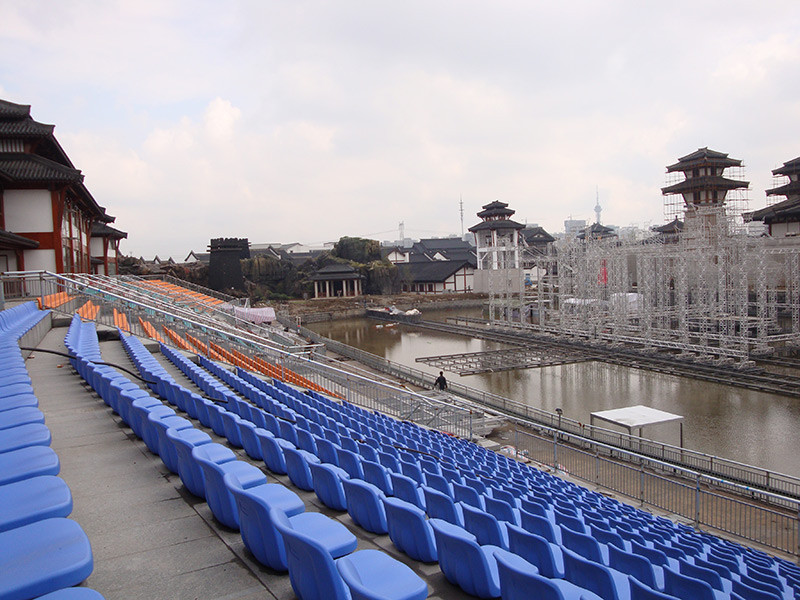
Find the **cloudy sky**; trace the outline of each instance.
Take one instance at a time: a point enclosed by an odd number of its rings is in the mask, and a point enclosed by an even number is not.
[[[130,235],[122,247],[126,254],[183,258],[190,250],[203,251],[212,237],[247,237],[252,242],[326,242],[348,235],[395,240],[401,220],[407,235],[423,238],[460,232],[459,198],[463,199],[465,228],[475,224],[480,206],[498,198],[517,210],[516,219],[560,232],[567,217],[590,219],[598,192],[606,224],[647,226],[662,223],[665,166],[704,145],[744,160],[751,210],[766,205],[764,190],[773,186],[771,170],[800,153],[800,4],[796,0],[703,2],[484,0],[418,1],[204,0],[0,0],[0,99],[31,105],[34,119],[56,125],[56,135],[97,199]]]

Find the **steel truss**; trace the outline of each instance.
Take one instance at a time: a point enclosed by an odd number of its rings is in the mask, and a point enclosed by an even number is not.
[[[542,273],[523,299],[532,317],[528,322],[534,329],[559,335],[595,339],[600,343],[636,343],[645,347],[674,349],[703,360],[733,361],[743,364],[756,356],[771,353],[780,345],[800,345],[800,240],[748,237],[732,226],[724,208],[701,208],[687,219],[685,232],[671,236],[656,236],[643,242],[613,239],[561,241],[551,245],[547,252],[531,258],[526,266]]]

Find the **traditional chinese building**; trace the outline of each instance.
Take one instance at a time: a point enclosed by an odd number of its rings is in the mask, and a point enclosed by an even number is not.
[[[7,271],[22,270],[45,270],[58,273],[69,272],[93,273],[97,272],[116,273],[119,255],[118,242],[127,235],[118,230],[95,228],[95,224],[106,225],[115,221],[95,200],[83,183],[83,175],[73,164],[54,136],[54,126],[37,122],[30,117],[30,106],[0,100],[0,239],[0,268]],[[98,243],[92,243],[93,236],[98,238]]]
[[[727,154],[711,150],[706,147],[680,158],[677,163],[667,167],[667,173],[683,173],[685,179],[661,189],[664,196],[678,195],[682,197],[685,216],[684,224],[687,230],[705,226],[711,230],[720,231],[718,222],[723,214],[730,191],[748,189],[749,182],[730,178],[725,176],[726,169],[743,166],[741,160],[730,158]]]
[[[314,283],[314,298],[349,297],[355,297],[363,295],[363,282],[365,278],[351,265],[337,263],[325,266],[315,272],[310,278]]]
[[[772,171],[773,175],[787,177],[789,181],[782,185],[766,191],[767,196],[785,196],[786,199],[749,214],[749,219],[755,221],[762,221],[767,226],[769,235],[775,237],[800,236],[800,157],[785,162],[781,167]]]

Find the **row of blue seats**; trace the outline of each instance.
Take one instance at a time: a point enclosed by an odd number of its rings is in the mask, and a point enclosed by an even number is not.
[[[376,533],[389,533],[396,545],[415,559],[434,562],[438,559],[433,533],[421,510],[412,504],[395,497],[387,496],[377,487],[363,481],[364,475],[361,466],[371,464],[366,460],[361,462],[357,455],[341,447],[337,448],[337,453],[323,462],[311,450],[297,449],[285,435],[291,428],[283,428],[284,442],[280,447],[290,479],[302,489],[314,490],[322,501],[331,508],[348,511],[355,522],[363,528]],[[402,489],[400,482],[411,482],[411,478],[387,470],[390,474],[389,479]],[[337,466],[337,461],[351,466],[350,473]],[[328,440],[317,439],[323,448]],[[363,444],[364,449],[371,447]]]
[[[96,591],[84,587],[74,588],[89,576],[93,569],[93,559],[89,540],[79,524],[68,518],[73,508],[72,494],[66,482],[58,476],[60,469],[59,457],[50,447],[51,433],[40,410],[19,344],[20,338],[39,323],[51,311],[40,311],[35,302],[28,302],[0,312],[0,362],[3,366],[0,375],[0,599],[58,598],[93,599],[102,598]]]
[[[723,553],[721,548],[729,546],[718,539],[711,536],[707,536],[712,542],[704,542],[697,539],[692,539],[688,532],[690,528],[679,528],[668,521],[663,519],[657,519],[646,513],[632,509],[622,510],[620,504],[620,510],[613,512],[614,516],[618,518],[630,515],[629,523],[625,524],[629,526],[631,522],[638,521],[643,527],[639,529],[639,533],[632,532],[631,537],[640,539],[627,540],[623,540],[621,536],[614,532],[608,532],[613,536],[617,536],[617,539],[610,538],[614,541],[618,542],[620,551],[614,553],[617,558],[617,564],[626,563],[631,562],[619,558],[622,551],[629,556],[632,549],[648,555],[655,561],[662,561],[665,563],[670,560],[673,561],[668,567],[675,567],[679,564],[686,565],[681,572],[691,571],[691,566],[695,566],[692,561],[696,558],[698,561],[702,560],[698,554],[704,553],[706,558],[713,560]],[[326,470],[320,466],[315,466],[313,461],[308,454],[299,456],[305,460],[293,460],[294,451],[290,451],[288,456],[289,473],[294,482],[302,487],[326,490],[321,497],[327,494],[329,505],[343,509],[344,502],[342,493],[337,489],[334,493],[329,490],[344,486],[335,486],[336,477],[327,476],[328,485],[315,484],[314,479],[322,480],[324,476],[316,474]],[[605,556],[609,555],[607,549],[604,554],[598,549],[602,546],[591,535],[587,536],[586,533],[589,533],[600,536],[605,530],[600,525],[599,517],[595,514],[592,528],[588,531],[581,517],[580,512],[576,511],[571,515],[565,513],[569,505],[564,504],[561,508],[563,510],[551,510],[551,514],[554,513],[557,515],[564,514],[563,520],[573,519],[567,524],[573,526],[570,528],[565,524],[571,544],[575,547],[582,549],[586,555],[595,556],[586,548],[594,548],[598,552]],[[758,589],[758,587],[751,587],[762,584],[762,587],[773,583],[764,579],[776,573],[776,569],[771,568],[762,573],[762,577],[743,580],[741,579],[747,575],[733,575],[727,580],[730,582],[735,580],[739,591],[747,589]],[[646,569],[636,573],[641,577],[644,578],[658,589],[664,589],[663,577],[663,573],[657,563],[655,566],[655,573],[661,574],[661,578],[653,576],[653,565],[645,564]],[[686,554],[677,546],[673,547],[668,543],[674,536],[682,536],[685,546],[696,550],[690,562],[685,561],[681,563],[677,562],[679,558],[686,558]],[[458,502],[459,507],[462,511],[465,507],[471,514],[470,521],[475,529],[476,527],[475,523],[481,521],[481,511],[469,507],[468,503]],[[497,531],[496,537],[503,537],[498,531],[503,531],[506,526],[505,523],[500,522],[491,515],[483,514],[483,522],[488,520],[493,521],[494,530]],[[749,553],[745,556],[752,557],[750,563],[763,562],[765,556],[768,562],[773,557],[768,557],[762,553]],[[678,558],[670,556],[655,546],[660,542],[668,542],[664,547]],[[778,578],[783,577],[785,581],[778,583],[783,583],[784,593],[788,593],[788,579],[784,573],[778,573]],[[682,572],[670,576],[670,589],[674,591],[674,583],[678,578],[682,576]],[[215,371],[230,383],[230,376],[226,376],[225,373],[221,372],[222,367],[216,366]],[[491,506],[497,506],[497,504],[493,504],[493,500],[498,500],[489,496],[480,498]],[[411,501],[418,506],[422,503],[418,492],[416,498],[412,496]],[[654,533],[650,542],[643,539],[642,533]],[[431,490],[426,490],[421,497],[435,497]],[[593,518],[590,510],[586,510],[586,520],[589,521]],[[724,590],[725,586],[722,582],[718,582],[709,576],[710,579]],[[784,571],[789,572],[790,567],[788,562],[783,567]],[[695,570],[691,573],[696,576],[703,573]],[[751,568],[754,574],[758,571],[754,564]],[[297,405],[293,405],[293,409],[303,411]],[[299,400],[303,400],[302,396],[295,390]],[[331,460],[329,457],[326,462],[335,463],[336,459]],[[346,455],[340,449],[338,456]],[[608,520],[604,518],[602,522],[608,525]],[[652,574],[648,577],[644,574],[648,571]],[[304,468],[303,462],[308,463],[307,468]],[[401,480],[394,476],[393,478],[396,482]],[[597,545],[596,547],[586,541],[587,540]],[[567,491],[563,490],[568,497],[570,495]],[[482,504],[482,502],[473,502],[473,504]],[[595,504],[590,504],[591,508],[595,508]],[[730,583],[727,587],[729,592],[731,587]],[[293,462],[297,467],[293,469],[292,466]],[[583,543],[579,536],[584,536]],[[310,448],[304,451],[311,452]],[[351,473],[347,473],[346,476],[351,476]],[[677,531],[668,531],[673,528]],[[550,534],[555,538],[555,533]],[[636,544],[636,546],[631,546],[631,543]],[[575,501],[579,501],[576,496]],[[605,548],[605,543],[601,548]],[[507,541],[504,545],[507,547]],[[773,591],[779,588],[775,587]],[[341,472],[339,476],[341,480]],[[694,538],[698,538],[695,534]],[[631,567],[626,567],[630,570]]]
[[[734,586],[741,594],[753,595],[759,592],[789,598],[797,588],[796,567],[785,561],[779,561],[765,554],[730,543],[713,536],[699,535],[690,528],[654,517],[648,513],[608,501],[602,508],[595,503],[584,504],[584,510],[575,510],[573,505],[563,504],[555,508],[551,506],[549,516],[561,522],[567,532],[568,545],[586,558],[601,560],[608,566],[609,545],[614,545],[612,552],[616,566],[634,573],[655,589],[675,592],[683,584],[675,583],[687,579],[701,580],[709,586],[699,585],[710,598],[710,586],[718,593],[730,593]],[[481,515],[481,511],[462,504],[471,514],[469,521],[473,529],[485,531],[494,530],[494,535],[483,537],[489,540],[503,539],[506,525],[519,526],[519,514],[527,512],[519,507],[515,509],[503,499],[486,496],[470,503],[482,505],[484,501],[490,510],[503,515]],[[545,523],[553,542],[561,543],[560,528],[554,530],[551,523]],[[425,497],[435,497],[437,493],[422,486]],[[664,577],[664,568],[669,570],[668,582]],[[530,522],[540,517],[528,514]],[[450,515],[462,508],[454,506]],[[641,556],[646,556],[643,562],[635,561]],[[486,527],[486,523],[492,521],[493,527]],[[572,502],[582,503],[576,496]],[[593,499],[605,499],[596,495]]]
[[[257,559],[277,570],[288,571],[293,587],[300,598],[326,598],[346,600],[350,598],[389,598],[417,600],[427,597],[427,585],[409,569],[381,552],[369,550],[356,551],[356,539],[341,523],[318,513],[306,513],[302,500],[293,492],[279,484],[270,484],[261,470],[249,463],[238,460],[229,448],[212,442],[211,437],[194,427],[190,421],[176,415],[175,411],[146,394],[148,399],[130,389],[121,389],[102,380],[124,378],[118,374],[105,373],[89,365],[87,380],[111,406],[182,481],[190,492],[206,500],[216,519],[227,527],[241,530],[242,537]],[[148,351],[134,337],[123,337],[123,343],[135,365],[158,387],[159,378],[171,391],[177,385]],[[204,405],[217,405],[183,389],[183,394]],[[209,407],[212,413],[228,412]],[[318,552],[330,546],[331,552]],[[309,562],[309,555],[314,555],[314,562]]]

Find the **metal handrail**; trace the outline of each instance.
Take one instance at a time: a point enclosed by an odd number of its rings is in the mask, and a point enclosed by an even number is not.
[[[31,284],[36,283],[40,285],[35,295],[45,298],[45,288],[52,284],[54,288],[69,289],[73,294],[86,296],[94,301],[102,300],[110,306],[122,307],[126,310],[136,309],[152,321],[160,312],[164,317],[165,323],[174,328],[178,323],[191,330],[194,336],[201,332],[206,342],[213,336],[212,341],[227,340],[228,344],[235,343],[251,352],[255,349],[272,359],[292,365],[292,370],[305,370],[349,390],[372,388],[376,393],[400,401],[405,397],[427,407],[429,411],[444,411],[452,416],[452,422],[461,430],[460,435],[472,438],[472,411],[452,405],[437,399],[427,397],[407,389],[401,389],[388,384],[374,381],[366,377],[317,362],[309,355],[294,353],[267,343],[263,338],[240,330],[224,330],[220,328],[221,323],[200,321],[194,313],[191,317],[181,314],[176,314],[157,304],[149,304],[140,299],[129,298],[69,276],[45,271],[27,271],[0,274],[3,285],[10,280],[21,279]]]
[[[448,382],[448,392],[501,412],[522,425],[539,428],[545,426],[595,442],[604,443],[619,449],[637,448],[637,454],[695,469],[726,480],[735,480],[746,486],[756,486],[765,490],[793,497],[800,498],[800,478],[669,444],[646,439],[594,425],[585,424],[565,416],[560,417],[556,414],[495,394],[454,382]],[[316,342],[323,344],[332,351],[363,363],[373,368],[422,386],[432,386],[436,377],[418,369],[397,363],[365,351],[325,337],[296,323],[289,317],[279,314],[278,319],[282,324],[294,329]]]

